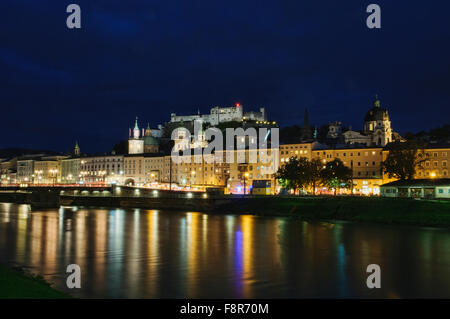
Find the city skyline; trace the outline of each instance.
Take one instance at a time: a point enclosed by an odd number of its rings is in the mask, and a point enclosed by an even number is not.
[[[114,3],[78,1],[83,10],[81,30],[70,30],[65,27],[66,3],[55,5],[50,0],[38,3],[1,3],[0,10],[9,13],[1,20],[7,27],[1,30],[0,64],[5,78],[0,89],[8,116],[0,131],[5,138],[0,148],[19,147],[66,151],[77,139],[86,152],[108,152],[120,139],[126,139],[129,123],[137,116],[152,126],[169,121],[171,112],[179,114],[204,113],[214,105],[229,106],[238,101],[248,109],[267,108],[268,117],[283,126],[302,124],[304,108],[308,108],[311,123],[319,125],[341,120],[345,126],[362,129],[361,119],[377,93],[393,119],[393,125],[399,133],[426,130],[445,124],[449,116],[450,93],[444,84],[450,79],[448,56],[450,52],[449,34],[444,24],[446,3],[441,10],[417,1],[408,2],[408,6],[380,1],[384,9],[382,30],[370,30],[364,25],[366,4],[353,1],[325,6],[314,3],[268,3],[256,10],[254,5],[231,2],[226,6],[204,2],[193,4]],[[420,3],[421,15],[417,16],[414,11]],[[431,57],[429,47],[435,47]]]
[[[282,310],[298,314],[304,302],[317,311],[317,300],[450,299],[450,32],[448,14],[450,2],[348,0],[344,1],[272,0],[186,1],[124,0],[4,0],[0,2],[0,92],[2,107],[0,154],[0,300],[50,300],[25,307],[37,313],[42,303],[46,315],[60,299],[145,299],[146,313],[171,317],[278,317]],[[113,309],[116,301],[95,308]],[[329,311],[339,311],[334,301]]]

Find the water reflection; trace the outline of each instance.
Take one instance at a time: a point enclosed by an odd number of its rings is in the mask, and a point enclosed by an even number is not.
[[[235,298],[356,297],[450,297],[450,232],[442,229],[434,229],[341,223],[311,223],[283,218],[264,218],[247,215],[242,216],[205,214],[194,212],[168,212],[153,210],[92,209],[64,207],[57,210],[31,211],[29,206],[0,203],[0,261],[28,267],[34,272],[42,275],[60,289],[65,290],[66,266],[73,263],[80,265],[82,272],[82,289],[70,292],[80,297],[145,298],[195,297],[214,298],[231,297]],[[382,289],[370,290],[366,287],[366,266],[373,263],[380,264],[382,271]]]

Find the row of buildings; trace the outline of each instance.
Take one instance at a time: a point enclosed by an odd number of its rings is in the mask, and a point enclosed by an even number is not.
[[[189,155],[190,159],[182,159],[182,163],[176,163],[171,160],[171,156],[157,153],[129,154],[125,155],[73,156],[46,156],[41,154],[18,157],[1,163],[1,185],[12,184],[122,184],[142,186],[157,185],[162,186],[172,184],[181,187],[225,187],[230,193],[244,193],[244,182],[247,193],[253,182],[263,180],[271,182],[272,192],[277,192],[277,187],[274,177],[277,167],[284,165],[292,157],[304,157],[308,159],[320,159],[324,164],[337,158],[341,159],[345,165],[353,169],[354,193],[371,194],[378,194],[380,185],[392,181],[382,171],[381,164],[387,157],[389,150],[382,147],[344,147],[331,149],[317,142],[281,145],[278,149],[266,150],[270,160],[266,163],[260,159],[260,150],[255,151],[257,163],[250,163],[251,150],[231,151],[233,157],[242,152],[245,159],[244,163],[226,163],[226,152],[216,152],[211,160],[201,155]],[[450,145],[430,145],[425,151],[426,160],[416,174],[416,179],[449,178]]]
[[[402,138],[393,132],[387,110],[381,108],[378,98],[364,117],[364,132],[348,131],[341,133],[338,123],[330,126],[330,138],[344,141],[335,143],[331,146],[320,142],[306,135],[312,130],[308,123],[304,141],[293,144],[286,144],[266,150],[235,150],[228,153],[219,150],[209,156],[193,155],[185,155],[180,163],[173,162],[171,154],[160,150],[161,133],[153,134],[149,126],[145,129],[140,129],[136,118],[135,127],[129,131],[128,154],[124,155],[111,154],[92,156],[82,156],[77,142],[71,156],[36,154],[4,160],[0,165],[0,180],[2,184],[114,184],[159,187],[178,187],[191,188],[224,187],[228,193],[248,193],[254,183],[265,182],[272,194],[278,192],[280,187],[274,177],[278,168],[288,162],[291,157],[304,157],[310,160],[317,158],[325,164],[337,158],[341,159],[344,164],[353,170],[353,193],[368,194],[379,194],[381,185],[391,181],[382,171],[382,164],[389,152],[388,144]],[[446,144],[431,144],[423,151],[426,157],[422,168],[418,170],[416,175],[417,179],[449,178],[449,166],[450,146]],[[245,117],[251,117],[255,121],[267,122],[265,111],[244,113],[241,105],[236,105],[233,112],[227,108],[214,108],[207,117],[200,115],[190,118],[178,117],[172,114],[171,121],[197,121],[199,116],[207,118],[210,124],[239,120],[243,121]],[[197,144],[184,145],[183,148],[203,149],[209,143],[202,137],[196,137]],[[228,155],[241,156],[245,159],[242,163],[235,161],[230,163],[225,159]],[[251,155],[256,156],[256,161],[249,161]],[[262,160],[263,155],[268,157],[269,161]]]

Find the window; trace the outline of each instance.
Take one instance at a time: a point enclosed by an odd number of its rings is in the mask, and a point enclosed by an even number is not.
[[[438,189],[438,193],[441,194],[443,194],[444,189],[443,191],[443,189]]]

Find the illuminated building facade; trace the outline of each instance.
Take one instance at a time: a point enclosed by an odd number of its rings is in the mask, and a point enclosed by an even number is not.
[[[16,157],[9,160],[2,161],[0,164],[0,181],[2,185],[14,184],[16,183],[17,169],[17,157]]]
[[[120,155],[104,155],[106,156],[83,157],[80,162],[81,166],[80,174],[82,183],[89,183],[112,184],[123,184],[124,164],[124,156]]]
[[[69,158],[61,160],[61,182],[65,184],[75,184],[80,182],[81,180],[81,163],[82,159],[78,157],[74,157],[76,158]]]
[[[143,155],[128,155],[124,157],[124,185],[130,185],[143,186],[147,181]]]
[[[131,154],[140,154],[144,153],[144,142],[143,135],[145,134],[141,134],[139,129],[137,116],[136,118],[135,125],[133,130],[132,133],[130,128],[130,131],[128,143],[128,153]]]
[[[380,101],[377,96],[374,102],[372,108],[368,110],[364,118],[364,127],[362,132],[355,131],[350,129],[342,133],[345,143],[345,144],[364,145],[368,147],[385,147],[388,143],[399,140],[402,141],[402,137],[397,133],[393,132],[391,125],[391,121],[387,109],[382,109]],[[333,135],[334,138],[338,138],[341,134],[330,130],[329,134]]]
[[[419,179],[424,178],[449,178],[449,169],[448,167],[450,159],[450,149],[449,145],[430,145],[424,150],[425,161],[417,171],[415,177]],[[423,154],[420,151],[419,156]]]
[[[344,165],[352,169],[353,185],[353,192],[359,194],[379,194],[379,187],[383,182],[383,177],[381,165],[383,158],[383,148],[379,147],[363,148],[348,148],[324,149],[313,150],[312,154],[312,158],[320,159],[324,165],[328,162],[338,158],[342,161]]]
[[[61,161],[55,160],[39,160],[34,162],[34,171],[33,180],[35,184],[55,184],[61,182]]]
[[[263,121],[267,121],[267,118],[265,108],[260,108],[258,113],[257,111],[244,112],[243,107],[240,103],[236,103],[235,106],[229,107],[221,107],[217,106],[210,109],[210,114],[200,114],[200,113],[192,115],[182,116],[172,113],[170,122],[174,123],[179,122],[188,122],[198,120],[200,120],[213,126],[223,123],[235,121],[241,122],[243,120]]]

